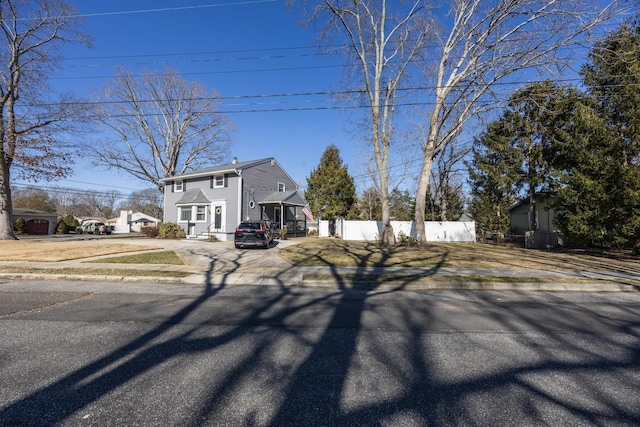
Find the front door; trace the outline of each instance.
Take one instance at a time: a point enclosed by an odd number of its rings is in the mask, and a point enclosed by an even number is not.
[[[284,226],[282,226],[281,217],[281,208],[279,207],[274,207],[274,222],[277,228],[280,229]]]
[[[217,231],[221,231],[222,229],[223,207],[224,206],[218,205],[213,205],[213,208],[212,213],[213,211],[212,220],[212,226],[213,230]]]

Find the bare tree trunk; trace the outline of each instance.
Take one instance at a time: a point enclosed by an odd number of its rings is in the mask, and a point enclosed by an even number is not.
[[[443,221],[447,221],[447,211],[448,207],[447,200],[447,194],[444,193],[445,189],[441,194],[440,203],[440,220]]]
[[[405,75],[408,68],[419,59],[431,28],[431,23],[427,20],[422,20],[426,8],[421,0],[414,0],[400,4],[383,0],[373,2],[362,0],[343,1],[335,0],[320,0],[316,2],[297,2],[311,9],[311,20],[319,20],[328,12],[323,34],[326,39],[337,37],[340,43],[347,43],[349,59],[353,60],[348,69],[358,70],[356,75],[349,79],[355,84],[354,93],[360,93],[363,106],[367,107],[367,120],[370,124],[371,133],[366,139],[373,147],[377,174],[376,181],[381,202],[383,230],[380,237],[383,244],[395,244],[395,236],[390,222],[389,201],[389,176],[388,167],[394,117],[396,106],[396,94],[402,83],[409,78]]]
[[[529,231],[537,231],[536,212],[535,187],[530,185],[529,188]]]
[[[16,240],[17,238],[13,230],[12,200],[11,196],[10,179],[9,168],[7,167],[4,159],[0,159],[0,208],[0,240]]]
[[[494,86],[500,81],[521,71],[536,69],[547,69],[551,66],[556,66],[564,59],[558,56],[560,49],[575,45],[591,37],[594,27],[614,17],[624,9],[617,0],[611,0],[610,4],[593,7],[592,3],[576,0],[524,0],[516,1],[504,0],[496,1],[494,7],[488,9],[484,2],[469,0],[450,2],[450,22],[446,26],[448,33],[442,34],[440,38],[443,42],[434,57],[438,58],[437,70],[428,70],[425,75],[433,78],[434,98],[423,148],[424,157],[416,199],[416,235],[422,243],[426,242],[423,223],[426,193],[431,175],[431,167],[438,152],[446,147],[468,121],[491,108],[491,104],[495,99]]]
[[[425,153],[422,165],[417,189],[415,215],[415,237],[419,242],[426,243],[425,216],[427,192],[429,191],[429,185],[434,156],[427,153],[425,148]]]
[[[63,177],[69,173],[71,160],[68,155],[68,147],[57,146],[56,134],[69,133],[75,125],[69,121],[81,107],[73,105],[70,99],[57,103],[50,99],[43,103],[40,96],[49,91],[45,81],[55,67],[57,57],[56,52],[63,43],[89,41],[74,29],[78,16],[66,1],[32,0],[28,1],[2,0],[0,4],[0,14],[2,21],[0,28],[1,59],[0,69],[0,239],[16,239],[12,223],[12,198],[10,186],[11,168],[17,166],[18,175],[33,180],[43,177],[48,180]]]

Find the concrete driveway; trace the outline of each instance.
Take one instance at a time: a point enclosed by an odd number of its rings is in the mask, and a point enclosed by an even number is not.
[[[235,271],[260,271],[264,272],[276,270],[290,269],[291,264],[278,256],[279,249],[299,243],[294,240],[275,240],[269,249],[256,248],[244,249],[235,249],[233,242],[211,242],[203,240],[138,239],[120,238],[117,243],[154,246],[174,251],[180,255],[188,265],[201,267],[205,267],[211,272],[217,273]]]

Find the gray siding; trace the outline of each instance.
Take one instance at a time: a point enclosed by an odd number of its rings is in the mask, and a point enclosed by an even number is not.
[[[285,184],[285,190],[294,190],[298,188],[295,183],[277,163],[272,164],[269,160],[260,164],[245,170],[242,173],[244,188],[242,206],[242,219],[258,220],[266,216],[261,213],[262,209],[258,203],[271,194],[278,191],[278,182]],[[249,206],[250,201],[254,201],[255,205],[252,210]],[[274,220],[269,215],[269,219]]]
[[[174,181],[167,181],[165,185],[164,215],[163,222],[176,222],[190,235],[198,235],[203,233],[212,232],[230,235],[234,230],[239,221],[267,218],[258,202],[273,193],[278,191],[278,183],[284,184],[284,190],[297,190],[296,184],[278,164],[269,158],[262,162],[254,163],[241,170],[241,177],[234,173],[227,173],[224,188],[214,188],[212,179],[213,175],[183,179],[183,191],[175,191]],[[200,189],[210,202],[206,206],[204,220],[189,222],[180,219],[180,207],[176,206],[187,190]],[[221,207],[221,218],[222,225],[218,230],[216,226],[216,207]],[[198,218],[194,209],[192,217]],[[175,180],[182,180],[179,176]],[[229,170],[234,166],[230,165]]]
[[[183,179],[183,191],[174,191],[174,182],[167,182],[165,188],[165,201],[164,222],[176,222],[189,234],[197,234],[206,233],[209,231],[221,231],[225,233],[230,233],[234,231],[237,224],[238,212],[238,187],[240,180],[238,176],[233,174],[225,174],[225,186],[220,188],[212,188],[212,177],[203,177],[187,179]],[[180,209],[177,205],[186,190],[200,189],[210,201],[205,212],[206,217],[202,223],[197,221],[192,225],[192,230],[187,230],[187,224],[179,218],[179,213]],[[214,229],[214,224],[215,208],[218,206],[222,207],[222,227],[219,229]]]

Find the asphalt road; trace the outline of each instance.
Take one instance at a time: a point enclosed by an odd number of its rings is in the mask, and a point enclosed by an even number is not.
[[[209,287],[184,285],[62,282],[0,282],[0,426],[50,425],[63,426],[293,426],[554,425],[640,425],[640,294],[461,292],[365,292],[262,286]]]

